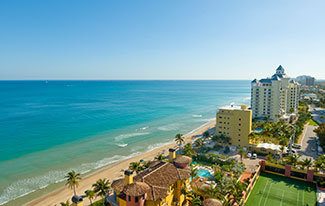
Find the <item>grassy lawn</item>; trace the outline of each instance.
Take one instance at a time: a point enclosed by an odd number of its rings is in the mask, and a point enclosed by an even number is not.
[[[314,126],[318,126],[317,122],[316,122],[312,119],[311,118],[308,122],[308,124]]]
[[[261,174],[254,187],[250,195],[248,200],[245,205],[248,206],[308,206],[316,206],[316,189],[315,185],[301,181],[291,179],[286,177],[270,174],[265,173],[261,173]]]

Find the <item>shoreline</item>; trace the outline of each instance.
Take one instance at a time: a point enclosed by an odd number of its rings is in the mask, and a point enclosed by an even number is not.
[[[80,195],[84,195],[84,191],[91,188],[91,185],[101,178],[107,178],[111,182],[115,179],[123,177],[123,170],[128,168],[130,162],[138,161],[142,159],[145,160],[151,160],[158,154],[164,152],[166,153],[170,147],[174,147],[177,145],[173,142],[170,142],[163,145],[153,149],[120,161],[116,162],[82,175],[82,179],[76,191]],[[29,201],[22,205],[31,206],[46,206],[44,205],[52,206],[68,200],[70,201],[73,194],[72,190],[71,190],[62,184],[58,183],[59,187],[47,193]],[[192,136],[200,134],[209,129],[215,127],[215,119],[212,119],[184,135],[185,140],[186,144],[192,141]],[[90,204],[88,199],[84,198],[84,204],[85,206]],[[16,199],[5,204],[6,205],[19,200],[20,198]],[[96,198],[95,201],[99,199]],[[23,196],[25,197],[29,195]]]

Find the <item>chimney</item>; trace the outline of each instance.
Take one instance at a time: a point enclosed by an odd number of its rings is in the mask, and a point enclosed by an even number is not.
[[[247,110],[247,106],[245,105],[241,105],[241,110]]]
[[[169,151],[169,161],[172,162],[173,162],[173,161],[176,157],[176,150],[172,148],[170,148]]]
[[[133,183],[133,176],[134,178],[133,171],[131,170],[126,170],[124,173],[125,177],[124,178],[125,184],[128,184],[126,185],[131,184]]]

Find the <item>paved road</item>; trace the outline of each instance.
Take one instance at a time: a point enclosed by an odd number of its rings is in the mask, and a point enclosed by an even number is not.
[[[316,128],[315,126],[307,125],[303,135],[302,144],[301,142],[302,147],[299,151],[298,149],[298,153],[302,155],[302,157],[306,157],[311,158],[309,157],[316,158],[317,156],[317,151],[316,134],[312,131]]]

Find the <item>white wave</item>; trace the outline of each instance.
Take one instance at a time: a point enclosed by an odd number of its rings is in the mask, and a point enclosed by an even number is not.
[[[180,124],[178,123],[174,123],[176,124],[170,124],[158,127],[157,129],[163,131],[171,131],[178,130],[180,126]]]
[[[128,146],[128,144],[119,143],[117,144],[116,145],[123,148],[124,147]]]
[[[244,100],[251,100],[251,97],[249,95],[248,97],[244,97]]]
[[[65,170],[61,170],[51,171],[43,175],[24,179],[14,182],[6,188],[0,193],[0,206],[10,201],[26,195],[38,190],[42,189],[48,186],[48,185],[61,182],[65,180],[64,177],[69,171],[74,170],[82,174],[84,174],[91,171],[114,163],[123,160],[128,159],[140,154],[139,152],[136,152],[128,156],[116,155],[112,157],[103,159],[95,162],[81,164],[79,167],[71,168]]]
[[[13,183],[3,190],[0,195],[0,205],[4,204],[9,201],[28,194],[35,191],[46,187],[50,184],[52,184],[56,182],[56,181],[60,181],[64,180],[62,179],[68,171],[51,171],[41,176],[35,177],[19,180]]]
[[[149,126],[145,126],[145,127],[140,128],[140,130],[145,130],[149,128]]]
[[[193,114],[192,117],[197,118],[199,118],[203,116],[199,114],[198,114]]]
[[[116,141],[119,141],[133,137],[147,135],[151,133],[148,132],[138,132],[134,133],[122,134],[116,137],[115,138]]]
[[[35,191],[45,188],[51,184],[59,183],[65,180],[64,177],[69,171],[74,170],[82,174],[84,174],[103,167],[111,164],[131,158],[140,154],[139,150],[143,150],[145,147],[135,147],[130,151],[134,152],[130,155],[126,156],[116,155],[112,157],[102,159],[98,161],[94,162],[81,164],[79,167],[70,168],[63,170],[59,170],[51,171],[43,175],[24,179],[14,182],[6,188],[0,193],[0,206],[8,202],[29,194]],[[170,144],[170,142],[163,143],[157,143],[149,146],[142,152],[150,151],[165,145]],[[120,144],[121,147],[128,144]],[[130,137],[135,135],[129,135]],[[140,135],[139,133],[136,134]]]
[[[204,119],[196,119],[192,121],[199,122],[207,122],[211,120],[211,119],[206,118]]]
[[[150,144],[147,148],[148,151],[151,151],[155,149],[169,144],[173,142],[166,142],[164,143],[158,143],[151,145]]]
[[[143,127],[142,127],[138,129],[134,130],[137,131],[143,131],[148,129],[149,127],[150,126],[145,126]]]

